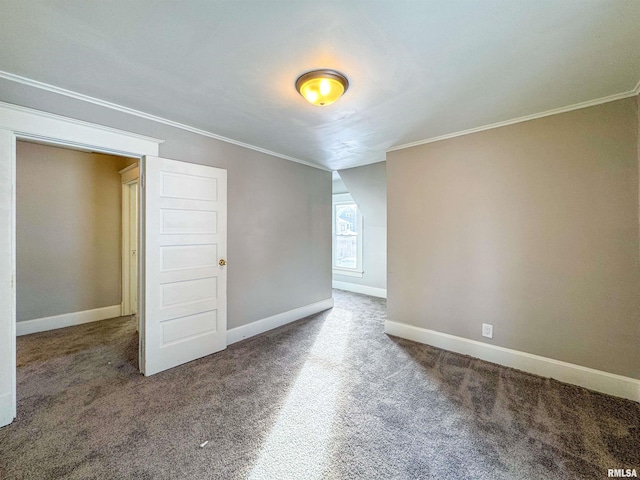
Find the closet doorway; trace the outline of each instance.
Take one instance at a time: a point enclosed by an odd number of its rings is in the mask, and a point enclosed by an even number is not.
[[[43,363],[43,368],[51,368],[51,378],[56,375],[55,362],[49,367],[48,360],[79,354],[86,355],[97,349],[113,348],[112,363],[125,363],[135,370],[139,370],[137,299],[137,262],[135,258],[127,264],[127,271],[122,268],[123,249],[137,254],[138,218],[137,181],[138,159],[77,148],[71,148],[39,142],[18,140],[16,144],[16,230],[17,348],[17,367],[26,368],[35,363]],[[123,186],[121,170],[130,173]],[[127,279],[130,290],[121,289],[123,279]],[[127,195],[123,198],[122,191],[125,186]],[[126,227],[127,237],[121,233]],[[128,311],[122,311],[126,303]]]

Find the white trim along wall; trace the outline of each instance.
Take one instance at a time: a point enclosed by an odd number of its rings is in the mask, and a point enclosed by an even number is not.
[[[210,132],[154,115],[82,94],[62,88],[3,71],[0,71],[0,77],[20,84],[61,95],[78,100],[101,106],[116,111],[125,113],[142,118],[218,140],[270,155],[325,171],[332,171],[320,165],[242,142]]]
[[[259,320],[250,323],[239,327],[233,328],[227,331],[227,346],[232,344],[293,322],[329,309],[335,305],[332,297],[324,300]]]
[[[358,293],[381,298],[387,298],[387,291],[386,289],[351,283],[332,280],[332,288],[351,292]]]
[[[16,333],[18,336],[56,329],[76,325],[84,324],[112,318],[119,317],[121,313],[121,304],[104,307],[95,309],[35,319],[17,322],[16,327]]]
[[[16,152],[16,139],[23,139],[56,145],[86,149],[93,151],[140,158],[146,155],[158,156],[161,140],[118,130],[27,108],[0,102],[0,427],[9,424],[16,416],[16,289],[15,277],[16,267],[15,246],[16,232],[15,228]]]
[[[16,263],[15,250],[15,187],[15,151],[16,145],[15,136],[12,131],[0,129],[0,427],[9,424],[16,415],[16,350],[15,346],[16,330],[16,305],[15,282]]]
[[[386,152],[390,152],[404,149],[466,135],[510,125],[567,112],[586,108],[603,104],[635,96],[640,94],[640,80],[633,90],[607,96],[583,102],[545,111],[490,124],[448,134],[390,147]]]
[[[139,201],[131,202],[131,196],[130,194],[132,185],[138,186],[140,169],[138,161],[119,171],[121,178],[121,222],[122,226],[121,245],[121,311],[120,315],[124,316],[137,313],[137,307],[138,287],[137,276],[132,283],[132,261],[131,257],[132,243],[135,244],[135,249],[139,249],[137,245],[138,242],[137,235],[140,230],[138,218]],[[132,223],[135,223],[135,227],[137,231],[132,230]]]
[[[502,347],[460,337],[423,328],[386,320],[385,325],[385,333],[391,335],[477,358],[537,375],[584,387],[600,392],[640,402],[640,380],[593,369],[586,367]]]

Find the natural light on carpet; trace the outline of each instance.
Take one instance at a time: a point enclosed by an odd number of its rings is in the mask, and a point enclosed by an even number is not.
[[[351,320],[351,312],[335,308],[328,316],[295,382],[272,430],[264,444],[257,462],[249,478],[253,480],[283,478],[292,479],[317,479],[324,478],[325,469],[328,464],[328,448],[338,397],[342,382],[342,362],[346,348]]]

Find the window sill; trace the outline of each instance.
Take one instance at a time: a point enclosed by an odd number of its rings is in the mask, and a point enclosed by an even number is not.
[[[345,276],[358,277],[362,278],[363,276],[363,271],[349,270],[338,269],[334,268],[332,271],[334,275],[341,275]]]

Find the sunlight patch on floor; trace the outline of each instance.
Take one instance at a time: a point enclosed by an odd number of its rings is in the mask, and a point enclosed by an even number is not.
[[[307,359],[296,380],[273,428],[266,440],[256,464],[250,475],[250,480],[277,479],[301,479],[310,480],[324,478],[324,472],[328,462],[328,449],[332,425],[342,381],[342,362],[348,341],[351,313],[347,311],[334,308],[325,321],[319,333]]]

